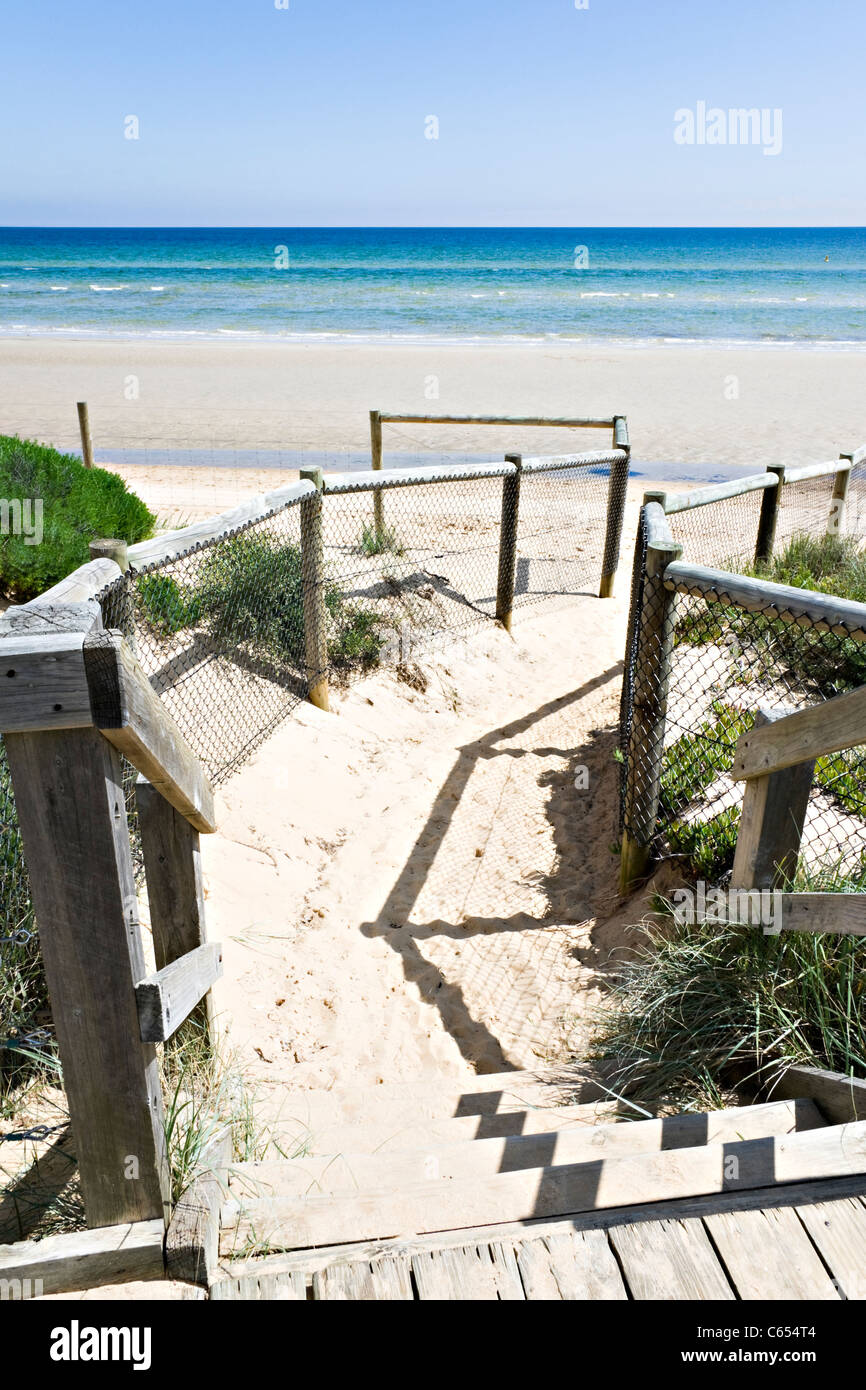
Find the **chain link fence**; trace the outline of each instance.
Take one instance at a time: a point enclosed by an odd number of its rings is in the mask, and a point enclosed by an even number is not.
[[[682,545],[684,558],[713,568],[737,570],[754,562],[764,490],[756,489],[703,505],[694,505],[669,513],[671,532],[675,541]]]
[[[732,867],[744,787],[730,777],[737,741],[753,724],[759,709],[791,712],[866,684],[866,606],[847,604],[848,617],[831,628],[810,610],[805,591],[802,605],[786,596],[783,603],[762,580],[753,582],[746,593],[731,574],[732,593],[724,590],[722,578],[690,584],[648,572],[647,512],[644,507],[638,532],[623,694],[620,754],[622,762],[622,827],[627,837],[658,855],[680,855],[695,875],[713,883],[725,883]],[[810,887],[828,880],[860,886],[866,872],[866,745],[821,758],[816,765],[801,847],[800,869]]]

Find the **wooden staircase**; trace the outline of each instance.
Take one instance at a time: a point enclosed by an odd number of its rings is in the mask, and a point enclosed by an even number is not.
[[[629,1102],[611,1100],[603,1077],[574,1068],[565,1072],[512,1072],[473,1079],[471,1091],[442,1089],[421,1098],[390,1088],[342,1099],[332,1093],[313,1096],[277,1128],[285,1147],[295,1146],[296,1158],[236,1165],[230,1172],[222,1206],[220,1248],[223,1264],[238,1257],[478,1229],[738,1191],[866,1172],[866,1124],[828,1125],[813,1100],[782,1100],[716,1112],[622,1121]]]

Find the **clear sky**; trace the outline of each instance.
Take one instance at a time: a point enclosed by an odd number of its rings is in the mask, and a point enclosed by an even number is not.
[[[861,225],[866,223],[866,123],[862,64],[866,47],[865,0],[591,0],[579,10],[573,0],[287,0],[175,0],[19,0],[4,7],[0,96],[0,223],[23,225]],[[699,104],[782,110],[782,152],[767,156],[758,144],[676,144],[674,113]],[[124,138],[129,116],[139,119],[139,139]],[[439,139],[426,139],[430,115],[439,121]]]

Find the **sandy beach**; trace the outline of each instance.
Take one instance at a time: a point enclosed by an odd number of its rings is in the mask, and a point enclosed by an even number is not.
[[[757,462],[802,462],[834,456],[864,432],[862,390],[866,355],[857,351],[770,347],[545,345],[450,345],[391,343],[288,344],[196,341],[180,344],[157,339],[69,340],[0,338],[0,428],[72,443],[77,441],[76,400],[89,400],[95,446],[262,448],[351,450],[369,448],[368,410],[423,413],[586,414],[626,413],[636,460],[751,465]],[[386,432],[384,451],[412,449],[415,439],[435,451],[557,451],[569,437],[558,431],[412,427],[393,427]]]

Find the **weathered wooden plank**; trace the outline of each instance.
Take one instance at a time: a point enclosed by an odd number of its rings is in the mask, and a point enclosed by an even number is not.
[[[198,831],[146,779],[138,777],[135,790],[147,885],[148,901],[156,965],[158,970],[206,942],[204,896]]]
[[[162,1280],[165,1274],[163,1256],[164,1224],[161,1218],[138,1222],[104,1226],[92,1230],[46,1237],[38,1242],[26,1241],[10,1245],[0,1245],[0,1281],[29,1281],[31,1290],[37,1285],[45,1296],[130,1281]]]
[[[411,1265],[420,1300],[479,1301],[518,1300],[524,1297],[516,1260],[507,1260],[502,1250],[497,1261],[487,1245],[483,1244],[425,1252],[412,1257]]]
[[[256,1197],[224,1204],[222,1254],[254,1233],[273,1247],[292,1248],[391,1236],[403,1231],[430,1232],[667,1200],[818,1178],[866,1173],[866,1122],[791,1135],[516,1172],[487,1177],[409,1185],[398,1191],[361,1192],[354,1196]]]
[[[838,1125],[857,1120],[866,1120],[866,1080],[851,1077],[821,1069],[798,1065],[788,1067],[779,1079],[774,1077],[772,1081],[772,1096],[779,1097],[797,1096],[810,1098],[831,1123]]]
[[[766,472],[676,493],[659,493],[651,491],[644,494],[644,500],[658,500],[661,495],[665,498],[664,509],[667,515],[673,514],[712,504],[756,491],[761,491],[779,486],[777,474]]]
[[[117,753],[97,729],[8,734],[5,740],[28,868],[89,1224],[95,1226],[150,1219],[164,1213],[168,1190],[161,1092],[155,1049],[140,1041],[134,985],[145,973],[120,763]]]
[[[45,607],[51,605],[68,605],[92,599],[120,576],[121,571],[113,561],[107,558],[88,561],[26,605],[29,609]]]
[[[824,476],[833,475],[846,468],[846,464],[836,460],[832,460],[785,468],[785,485]],[[851,465],[847,464],[849,470]]]
[[[619,1258],[630,1293],[635,1300],[734,1300],[733,1292],[700,1220],[692,1218],[683,1220],[666,1220],[614,1227],[609,1233],[609,1239]]]
[[[625,419],[625,417],[596,417],[564,418],[528,416],[463,415],[403,415],[381,412],[377,412],[381,421],[387,423],[474,424],[580,428],[613,428],[616,418]]]
[[[199,831],[210,833],[216,829],[213,791],[200,763],[150,684],[128,645],[119,632],[100,632],[85,638],[83,649],[93,721],[115,748]]]
[[[81,632],[47,636],[34,634],[6,636],[0,642],[0,729],[4,732],[25,732],[46,729],[70,729],[91,727],[93,722],[83,654],[84,636]]]
[[[796,871],[814,772],[814,761],[809,761],[749,780],[745,789],[731,881],[734,887],[750,889],[771,888],[792,879]],[[761,709],[756,712],[755,729],[769,726],[787,717],[784,711]]]
[[[159,1280],[145,1281],[136,1280],[120,1284],[116,1284],[79,1291],[48,1295],[37,1301],[92,1302],[130,1302],[207,1301],[206,1289],[178,1281]]]
[[[209,1292],[210,1301],[307,1301],[307,1283],[303,1274],[296,1272],[285,1272],[277,1274],[251,1274],[242,1278],[227,1277],[211,1284]]]
[[[322,1301],[414,1301],[410,1262],[407,1258],[390,1258],[368,1262],[339,1263],[313,1274],[313,1298]]]
[[[233,1260],[230,1267],[235,1277],[292,1272],[311,1274],[336,1260],[379,1258],[384,1253],[403,1255],[490,1241],[515,1243],[578,1231],[607,1231],[617,1226],[664,1219],[681,1220],[723,1211],[746,1211],[798,1205],[853,1196],[866,1200],[866,1175],[810,1181],[767,1188],[717,1194],[575,1214],[565,1217],[494,1223],[457,1230],[337,1244]]]
[[[780,1100],[774,1103],[734,1108],[708,1115],[695,1113],[627,1123],[589,1124],[509,1137],[458,1141],[440,1146],[433,1143],[395,1150],[371,1145],[371,1152],[353,1152],[344,1147],[289,1160],[234,1164],[230,1177],[230,1187],[263,1195],[302,1195],[327,1192],[332,1194],[396,1188],[428,1181],[459,1179],[634,1154],[660,1152],[734,1140],[752,1139],[820,1127],[824,1123],[813,1101]]]
[[[487,1246],[494,1268],[494,1273],[500,1301],[525,1301],[525,1294],[516,1259],[514,1248],[506,1243],[494,1242]]]
[[[139,827],[146,877],[149,914],[157,971],[202,945],[207,939],[199,833],[146,779],[139,777],[135,788]],[[208,992],[201,1006],[193,1015],[214,1042],[216,1036],[212,995]]]
[[[866,1300],[866,1206],[861,1199],[847,1198],[836,1201],[803,1205],[796,1209],[799,1218],[828,1268],[837,1291],[845,1298],[851,1300]]]
[[[515,1252],[518,1268],[524,1288],[526,1301],[558,1301],[564,1298],[552,1268],[549,1250],[542,1239],[520,1241],[515,1248]]]
[[[741,735],[736,746],[731,775],[734,780],[759,777],[845,749],[866,741],[866,685],[752,729]]]
[[[607,1235],[601,1231],[573,1231],[547,1235],[543,1240],[550,1262],[550,1268],[562,1299],[572,1301],[595,1300],[626,1300],[627,1294],[619,1268],[610,1247]]]
[[[704,1223],[740,1299],[745,1300],[811,1300],[834,1301],[840,1296],[792,1208],[777,1209],[719,1213],[704,1217]]]
[[[222,974],[222,949],[219,943],[206,943],[166,966],[161,970],[136,984],[135,991],[139,1017],[140,1035],[143,1042],[160,1043],[169,1039]]]
[[[383,490],[444,482],[466,481],[478,478],[490,478],[501,477],[513,471],[513,466],[497,459],[487,463],[440,465],[411,469],[359,470],[346,473],[328,473],[323,476],[323,491],[325,495]]]
[[[227,1190],[227,1168],[232,1158],[232,1142],[230,1133],[217,1139],[210,1149],[206,1162],[206,1168],[180,1197],[174,1208],[165,1241],[165,1260],[167,1272],[171,1278],[208,1286],[217,1275],[219,1260],[219,1222],[221,1205]]]
[[[173,558],[226,536],[287,506],[299,501],[311,492],[311,484],[302,481],[262,494],[256,494],[230,510],[177,530],[163,533],[153,539],[128,546],[128,558],[131,566],[139,571],[147,567]]]
[[[833,631],[857,640],[866,640],[866,604],[860,603],[789,586],[709,568],[682,561],[674,561],[666,571],[666,584],[677,591],[716,598],[729,598],[739,607],[801,625],[819,631]]]
[[[780,930],[816,933],[866,935],[866,895],[855,893],[785,893],[780,894],[776,925]]]

